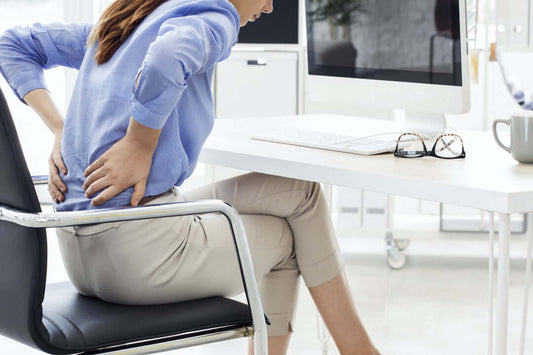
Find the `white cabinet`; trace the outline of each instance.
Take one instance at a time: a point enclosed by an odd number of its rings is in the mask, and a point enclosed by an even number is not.
[[[226,118],[287,115],[293,115],[298,113],[298,52],[284,51],[241,51],[234,49],[230,57],[217,65],[215,77],[215,110],[217,118]]]
[[[236,44],[229,58],[216,65],[214,86],[215,114],[217,119],[228,118],[291,115],[298,114],[300,80],[299,76],[301,48],[297,46],[274,45],[270,46],[252,47],[245,44]],[[209,166],[206,172],[207,181],[215,181],[234,176],[243,172],[232,169]]]
[[[496,0],[496,6],[497,42],[499,46],[504,46],[508,48],[513,48],[524,49],[529,45],[528,40],[532,26],[530,22],[531,18],[529,13],[531,4],[530,3],[531,0]]]

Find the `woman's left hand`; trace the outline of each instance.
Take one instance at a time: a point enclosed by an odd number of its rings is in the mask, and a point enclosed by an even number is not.
[[[87,168],[83,174],[87,178],[83,185],[87,198],[94,196],[97,192],[102,191],[91,202],[91,206],[98,206],[130,187],[134,186],[134,190],[130,204],[136,207],[144,195],[147,181],[151,167],[153,154],[157,146],[161,129],[153,129],[139,123],[132,117],[130,121],[126,135],[112,146]]]
[[[128,188],[134,185],[134,190],[131,200],[131,205],[135,207],[144,196],[146,183],[151,167],[153,151],[147,150],[135,142],[130,139],[126,136],[118,141],[87,168],[84,174],[87,178],[83,185],[86,197],[90,198],[100,191],[102,191],[92,200],[91,205],[96,206],[100,205]]]

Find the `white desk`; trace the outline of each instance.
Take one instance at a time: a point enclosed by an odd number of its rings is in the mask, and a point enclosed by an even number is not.
[[[351,134],[363,136],[377,132],[401,131],[397,128],[391,129],[389,122],[332,115],[315,115],[252,119],[221,119],[216,121],[214,130],[205,145],[200,157],[201,162],[234,168],[314,181],[364,190],[373,191],[447,203],[499,213],[499,249],[494,354],[507,354],[508,289],[509,275],[510,213],[533,212],[533,166],[520,165],[494,143],[492,136],[486,132],[465,131],[460,133],[465,143],[466,159],[448,160],[427,157],[416,159],[400,159],[388,154],[367,157],[363,156],[260,141],[251,139],[254,134],[293,125],[314,129],[334,132],[342,127],[345,134],[349,129]]]

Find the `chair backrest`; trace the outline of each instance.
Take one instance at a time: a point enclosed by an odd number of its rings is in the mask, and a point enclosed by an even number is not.
[[[46,231],[42,229],[25,228],[5,221],[0,221],[0,334],[31,346],[41,348],[46,346],[42,340],[47,338],[47,333],[42,324],[42,305],[46,280],[47,251],[46,246]],[[40,206],[21,148],[9,109],[4,96],[0,90],[0,205],[28,212],[40,212]]]

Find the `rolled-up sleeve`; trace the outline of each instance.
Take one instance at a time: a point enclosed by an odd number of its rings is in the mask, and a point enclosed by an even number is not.
[[[180,17],[172,18],[164,22],[160,29],[157,37],[151,44],[139,71],[130,102],[131,116],[140,123],[154,129],[161,129],[187,86],[187,81],[192,75],[206,71],[214,67],[217,62],[226,58],[231,53],[231,48],[237,40],[239,25],[238,13],[227,1],[227,5],[216,8],[201,9],[196,13]]]
[[[44,79],[43,69],[49,69],[58,66],[64,66],[79,69],[86,51],[87,38],[91,30],[91,24],[76,23],[66,24],[55,23],[45,25],[38,23],[31,26],[14,28],[7,31],[0,37],[0,71],[20,100],[30,91],[41,88],[47,89]]]

